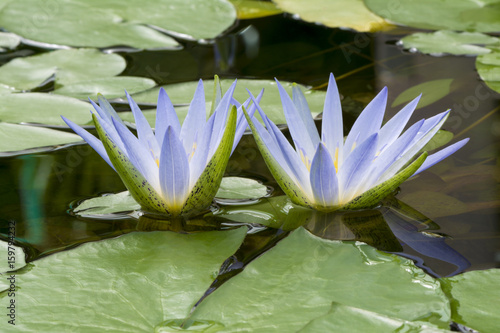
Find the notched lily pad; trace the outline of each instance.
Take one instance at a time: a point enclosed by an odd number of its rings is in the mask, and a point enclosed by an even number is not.
[[[475,55],[486,54],[492,51],[487,48],[478,45],[487,45],[499,43],[500,39],[480,33],[461,32],[457,32],[446,30],[441,30],[431,33],[416,33],[405,37],[400,40],[400,42],[405,49],[416,50],[420,52],[435,55],[447,54],[460,55]]]

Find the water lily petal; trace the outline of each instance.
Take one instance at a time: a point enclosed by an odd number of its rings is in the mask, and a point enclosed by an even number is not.
[[[330,153],[323,143],[319,143],[318,148],[311,164],[310,180],[315,203],[315,208],[320,209],[327,209],[332,210],[338,208],[336,205],[339,201],[339,190],[335,167],[332,157]]]
[[[166,132],[162,146],[159,164],[159,179],[162,193],[166,200],[169,210],[173,215],[177,215],[181,212],[188,194],[190,173],[189,170],[189,163],[183,146],[172,127],[169,127]]]
[[[218,190],[228,162],[233,144],[236,127],[236,122],[237,114],[236,107],[233,106],[230,111],[223,136],[217,149],[211,158],[202,174],[192,188],[182,211],[182,214],[193,214],[209,206]]]
[[[106,162],[109,165],[114,169],[115,169],[108,156],[102,142],[93,135],[78,125],[63,116],[60,116],[63,120],[74,132],[80,136],[100,155]]]
[[[222,95],[222,91],[220,81],[218,75],[214,75],[214,88],[210,113],[210,116],[214,113],[217,107],[220,103]]]
[[[209,156],[212,156],[215,152],[224,133],[226,126],[226,121],[228,118],[228,114],[230,107],[233,94],[236,87],[237,80],[235,80],[230,87],[223,96],[214,113],[215,117],[213,128],[214,133],[211,138],[210,149]]]
[[[135,120],[136,127],[139,140],[156,161],[159,157],[160,151],[159,145],[155,137],[151,127],[142,112],[139,108],[137,104],[128,93],[129,92],[125,91],[126,97],[128,101]]]
[[[204,127],[200,136],[195,143],[196,147],[194,153],[189,162],[190,166],[190,185],[194,185],[198,179],[205,168],[209,159],[209,146],[213,132],[213,126],[215,118],[215,115],[211,115]]]
[[[183,144],[184,149],[189,155],[193,149],[193,142],[197,133],[201,130],[206,122],[205,96],[204,93],[203,81],[200,79],[197,86],[194,96],[190,104],[188,112],[186,117],[182,125],[180,133],[180,139]]]
[[[343,161],[343,145],[344,141],[343,132],[343,127],[342,112],[339,92],[334,78],[333,74],[330,74],[323,112],[322,119],[322,134],[321,132],[322,140],[327,148],[333,155],[333,157],[339,161]]]
[[[96,129],[110,159],[114,166],[116,171],[132,196],[144,209],[170,214],[161,196],[156,190],[141,173],[130,161],[124,153],[110,138],[103,127],[101,126],[102,122],[99,121],[96,114],[93,114],[93,118]]]
[[[155,136],[159,145],[163,143],[164,136],[169,125],[174,131],[178,135],[180,135],[181,129],[180,123],[179,121],[173,105],[168,95],[165,91],[164,88],[160,88],[157,104]]]
[[[304,127],[308,134],[314,147],[315,147],[319,144],[320,140],[319,134],[317,129],[309,107],[305,97],[302,91],[297,84],[294,83],[292,86],[292,94],[293,102],[302,120]]]
[[[464,146],[469,140],[469,138],[466,138],[447,147],[439,151],[428,156],[426,160],[419,169],[415,172],[414,176],[425,170],[430,167],[451,155]]]
[[[299,145],[305,150],[306,154],[312,157],[315,153],[316,147],[313,142],[307,131],[303,129],[307,127],[303,120],[302,116],[285,90],[276,78],[276,80],[279,91],[285,116],[291,135],[296,146]]]
[[[106,116],[106,118],[111,124],[111,119],[114,118],[123,124],[123,120],[122,120],[114,109],[109,102],[102,94],[98,94],[98,100],[100,108]],[[96,109],[96,104],[89,97],[89,100]],[[104,116],[100,114],[102,118]]]
[[[424,122],[424,118],[413,125],[386,149],[378,156],[372,164],[372,168],[367,179],[365,180],[364,184],[360,189],[360,191],[364,191],[375,185],[379,177],[400,157],[418,133]]]
[[[408,121],[412,115],[422,95],[420,95],[413,100],[404,107],[385,124],[381,129],[379,133],[379,146],[389,145],[397,139],[405,127]]]
[[[250,117],[254,117],[253,116],[256,110],[256,106],[260,102],[264,92],[263,88],[256,98],[252,98],[253,95],[239,107],[237,105],[238,114],[237,121],[237,125],[234,142],[231,154],[233,153],[245,131],[249,127],[244,114],[241,108],[245,108]],[[253,103],[248,108],[249,101],[253,101]]]
[[[130,132],[127,127],[113,118],[113,122],[118,134],[123,142],[129,160],[148,182],[152,186],[154,187],[157,192],[160,192],[158,168],[158,164],[153,158],[153,157],[145,148],[135,135]]]
[[[339,170],[339,182],[341,190],[341,201],[346,202],[352,199],[356,195],[358,188],[362,186],[369,174],[367,171],[371,166],[376,155],[378,142],[378,133],[373,134],[358,146],[349,154]]]
[[[273,153],[264,142],[262,137],[256,127],[259,121],[250,118],[244,109],[243,109],[249,125],[253,133],[257,145],[268,167],[279,185],[282,189],[290,198],[294,203],[305,206],[311,207],[312,205],[307,193],[304,193],[303,189],[297,186],[297,181],[290,177],[291,172],[285,171],[282,166],[287,163],[280,162],[274,157],[279,155]],[[260,109],[258,105],[256,109]]]
[[[343,155],[344,162],[355,147],[363,142],[370,136],[379,131],[385,111],[387,102],[387,87],[384,87],[378,95],[367,105],[353,125],[345,141]]]
[[[407,167],[391,178],[370,189],[352,200],[343,206],[342,209],[349,210],[354,210],[374,207],[376,205],[384,198],[394,191],[395,191],[398,186],[414,174],[417,169],[422,165],[427,157],[427,152],[424,152],[414,161]]]
[[[379,179],[378,183],[384,182],[390,178],[395,174],[415,156],[436,133],[439,130],[446,120],[449,114],[449,111],[442,113],[427,120],[423,123],[418,135],[417,136],[418,139],[414,139],[410,145],[405,151],[402,156],[391,165],[382,175]],[[431,123],[435,126],[429,130],[423,131],[422,130],[427,124]],[[428,121],[432,119],[432,123]]]

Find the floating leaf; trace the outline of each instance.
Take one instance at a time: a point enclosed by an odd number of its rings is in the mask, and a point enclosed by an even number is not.
[[[300,0],[273,0],[279,7],[286,12],[297,15],[302,19],[309,22],[316,22],[321,23],[329,27],[339,27],[350,28],[359,31],[371,32],[383,29],[389,26],[389,23],[379,16],[368,10],[362,0],[344,0],[334,1],[314,0],[305,2]]]
[[[461,31],[478,32],[495,32],[500,31],[500,0],[486,0],[482,1],[470,0],[446,0],[442,1],[426,0],[417,1],[409,0],[399,0],[389,5],[386,0],[364,0],[367,7],[376,14],[396,23],[416,28],[436,30],[444,29]]]
[[[344,305],[338,303],[334,303],[329,313],[323,316],[314,319],[297,332],[301,333],[328,332],[335,332],[348,331],[351,333],[358,333],[368,332],[372,333],[403,332],[424,332],[429,333],[450,332],[452,331],[441,329],[429,323],[421,322],[411,322],[379,314],[379,313],[358,308]]]
[[[255,180],[246,178],[238,177],[223,177],[220,187],[216,195],[216,198],[225,199],[232,199],[236,200],[249,199],[254,199],[263,197],[267,195],[267,187],[259,182]]]
[[[90,122],[89,112],[91,108],[90,104],[73,98],[42,93],[16,93],[14,94],[0,95],[0,121],[12,123],[38,123],[47,125],[66,126],[61,118],[61,114],[79,125],[84,125]]]
[[[99,216],[124,212],[139,210],[141,207],[133,198],[128,191],[106,195],[94,198],[86,199],[73,209],[73,212],[78,215],[87,216]]]
[[[124,89],[130,94],[143,91],[153,87],[157,84],[152,80],[147,78],[123,76],[116,77],[100,78],[86,81],[82,81],[65,85],[61,88],[55,89],[53,93],[57,94],[85,100],[89,97],[97,101],[97,94],[99,93],[103,95],[108,99],[121,97],[125,96]]]
[[[201,1],[189,0],[164,0],[152,2],[136,1],[128,1],[125,7],[122,2],[115,0],[90,1],[82,0],[67,0],[62,4],[56,2],[49,4],[42,3],[36,0],[20,0],[10,2],[0,10],[0,20],[2,27],[25,38],[43,43],[84,47],[105,47],[123,45],[141,49],[164,48],[178,47],[179,45],[174,39],[150,27],[153,26],[170,31],[183,37],[199,39],[204,38],[214,38],[232,25],[236,17],[236,11],[230,3],[224,0]]]
[[[483,333],[494,332],[498,331],[498,315],[500,312],[500,290],[498,286],[500,279],[500,269],[492,269],[488,270],[467,272],[453,277],[440,279],[444,290],[451,300],[452,314],[452,319],[456,322],[465,325]]]
[[[28,57],[16,58],[4,65],[0,67],[0,82],[8,86],[13,87],[19,90],[29,90],[37,87],[53,76],[55,79],[56,87],[81,81],[113,76],[120,74],[126,68],[126,62],[122,57],[116,54],[105,54],[96,49],[71,49],[67,50],[58,50]]]
[[[423,53],[440,55],[444,53],[458,55],[476,55],[490,53],[489,49],[477,45],[486,45],[499,43],[500,39],[480,33],[461,32],[457,32],[446,30],[441,30],[431,33],[417,33],[404,37],[400,41],[405,49],[415,49]]]
[[[0,32],[0,47],[3,48],[12,49],[16,48],[19,44],[21,39],[20,38],[20,37],[15,34],[12,33]]]
[[[432,218],[462,214],[469,211],[467,204],[453,197],[443,193],[423,190],[406,194],[407,195],[401,195],[401,200],[408,204],[423,214]]]
[[[257,96],[264,87],[265,91],[260,104],[267,116],[276,124],[286,124],[286,120],[282,109],[282,105],[279,93],[275,81],[267,80],[259,80],[239,79],[233,97],[242,104],[249,96],[246,89],[250,90],[254,96]],[[192,93],[195,89],[198,82],[196,81],[173,84],[163,86],[174,104],[189,104],[192,98]],[[324,100],[326,95],[324,91],[310,90],[305,90],[306,88],[301,86],[307,99],[311,113],[315,116],[321,113],[323,109]],[[156,104],[160,87],[159,87],[132,96],[136,102],[141,103]],[[204,80],[205,93],[206,100],[212,100],[213,84],[213,80]],[[220,79],[223,92],[232,84],[233,80],[227,79]],[[292,83],[286,82],[280,82],[290,95],[292,91]]]
[[[255,0],[229,0],[235,7],[237,11],[237,15],[238,19],[251,19],[269,16],[279,14],[283,12],[273,3],[265,1]]]
[[[431,151],[438,148],[443,146],[450,142],[453,139],[454,135],[453,133],[445,130],[438,130],[437,132],[431,139],[421,150],[422,151]]]
[[[451,90],[451,84],[453,81],[453,79],[439,79],[424,82],[420,84],[413,86],[402,92],[394,101],[390,107],[395,107],[401,105],[410,101],[417,97],[418,95],[423,94],[417,106],[417,109],[424,107],[438,101],[449,94]]]
[[[294,332],[303,327],[312,320],[328,313],[333,302],[374,312],[403,320],[429,322],[443,328],[448,327],[450,316],[449,304],[437,281],[414,266],[412,262],[394,255],[382,253],[367,245],[360,243],[346,243],[321,239],[312,235],[303,228],[299,228],[271,249],[246,266],[242,272],[226,282],[201,302],[186,323],[186,329],[191,321],[212,321],[224,326],[224,332],[245,331],[261,332],[265,331]],[[343,331],[351,331],[352,323]]]
[[[6,123],[0,122],[0,152],[9,152],[20,151],[40,147],[44,147],[60,145],[77,142],[82,140],[79,136],[71,133],[39,127]]]
[[[486,85],[500,94],[500,49],[496,48],[491,53],[483,55],[478,56],[476,60],[476,68],[481,78],[481,79],[485,81]]]
[[[26,265],[24,252],[22,248],[14,245],[13,243],[1,240],[0,241],[0,254],[3,259],[0,263],[0,273],[3,274],[6,272],[13,271],[21,268]],[[8,234],[15,235],[14,231],[16,227],[15,221],[11,221],[7,223],[6,228],[9,232]],[[4,287],[4,281],[0,281],[0,288]],[[2,280],[4,280],[4,276],[2,275]]]
[[[246,234],[246,227],[234,230],[198,233],[189,235],[167,232],[132,233],[113,239],[84,244],[75,249],[54,254],[31,263],[31,269],[16,275],[16,302],[20,308],[16,316],[16,326],[9,325],[2,319],[2,332],[65,332],[72,331],[99,332],[107,331],[136,332],[152,332],[160,330],[166,320],[174,320],[186,317],[193,306],[203,295],[217,275],[222,262],[236,251]],[[5,309],[9,298],[4,296],[0,301],[1,306]]]

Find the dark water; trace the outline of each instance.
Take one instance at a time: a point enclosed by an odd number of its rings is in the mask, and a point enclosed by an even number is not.
[[[418,110],[410,123],[450,108],[454,111],[443,128],[455,134],[455,139],[470,137],[470,142],[452,157],[415,179],[403,184],[398,195],[387,199],[380,208],[362,212],[307,216],[301,221],[315,234],[332,239],[358,239],[386,251],[398,253],[411,258],[430,273],[437,276],[455,274],[460,271],[500,267],[499,171],[498,152],[500,132],[499,104],[500,95],[486,87],[475,71],[475,57],[436,57],[403,52],[394,43],[408,31],[401,29],[383,33],[367,34],[328,28],[295,20],[289,16],[279,15],[266,18],[242,21],[213,44],[186,43],[183,50],[123,53],[129,65],[123,74],[149,77],[161,84],[212,78],[214,74],[230,78],[277,78],[325,89],[329,72],[334,72],[343,98],[346,125],[350,126],[361,110],[383,86],[389,87],[389,105],[402,92],[412,86],[432,80],[453,79],[449,93],[438,101]],[[186,232],[232,227],[228,221],[216,218],[203,226],[161,224],[144,217],[139,220],[132,218],[99,220],[77,217],[70,214],[70,206],[79,200],[105,193],[111,193],[126,190],[118,177],[87,145],[76,145],[50,152],[0,158],[0,237],[6,240],[8,221],[16,221],[17,240],[25,249],[30,260],[86,242],[115,236],[137,230],[152,230],[167,229]],[[243,246],[222,270],[223,275],[215,284],[236,273],[244,265],[287,235],[286,225],[280,229],[259,227],[254,225]],[[274,188],[273,197],[283,194],[272,178],[259,154],[251,136],[245,136],[230,162],[227,174],[255,178]],[[15,56],[42,51],[27,48],[11,55]],[[386,120],[399,109],[389,107],[386,114]],[[441,194],[437,198],[428,192]]]

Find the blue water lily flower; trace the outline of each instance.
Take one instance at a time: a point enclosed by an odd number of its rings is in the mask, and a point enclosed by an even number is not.
[[[232,97],[236,84],[236,80],[222,98],[216,79],[216,91],[212,105],[212,113],[207,121],[205,98],[203,84],[200,80],[182,126],[168,96],[164,90],[160,89],[157,105],[156,127],[154,132],[136,103],[127,92],[126,95],[135,119],[138,138],[129,130],[106,99],[99,95],[99,106],[91,100],[94,110],[92,115],[100,140],[73,122],[63,117],[64,121],[92,147],[119,175],[132,196],[145,210],[158,212],[172,216],[189,215],[207,208],[211,203],[218,189],[230,155],[236,146],[248,125],[241,108],[249,105],[250,99],[241,105]],[[250,106],[250,112],[254,111],[256,106]]]
[[[293,89],[293,101],[288,95],[283,87],[277,82],[285,115],[295,148],[293,148],[279,129],[265,114],[259,105],[257,108],[263,120],[265,127],[251,116],[247,117],[258,146],[269,168],[279,185],[294,203],[324,211],[331,211],[339,209],[359,209],[373,207],[408,178],[419,173],[452,154],[466,143],[468,139],[460,141],[429,156],[426,151],[415,157],[437,132],[448,117],[449,110],[427,119],[422,119],[403,132],[406,125],[416,107],[420,97],[413,100],[383,126],[382,123],[387,101],[387,88],[383,89],[366,107],[355,122],[346,138],[343,133],[342,113],[339,94],[334,77],[330,76],[323,112],[321,137],[317,130],[304,95],[296,85]]]

